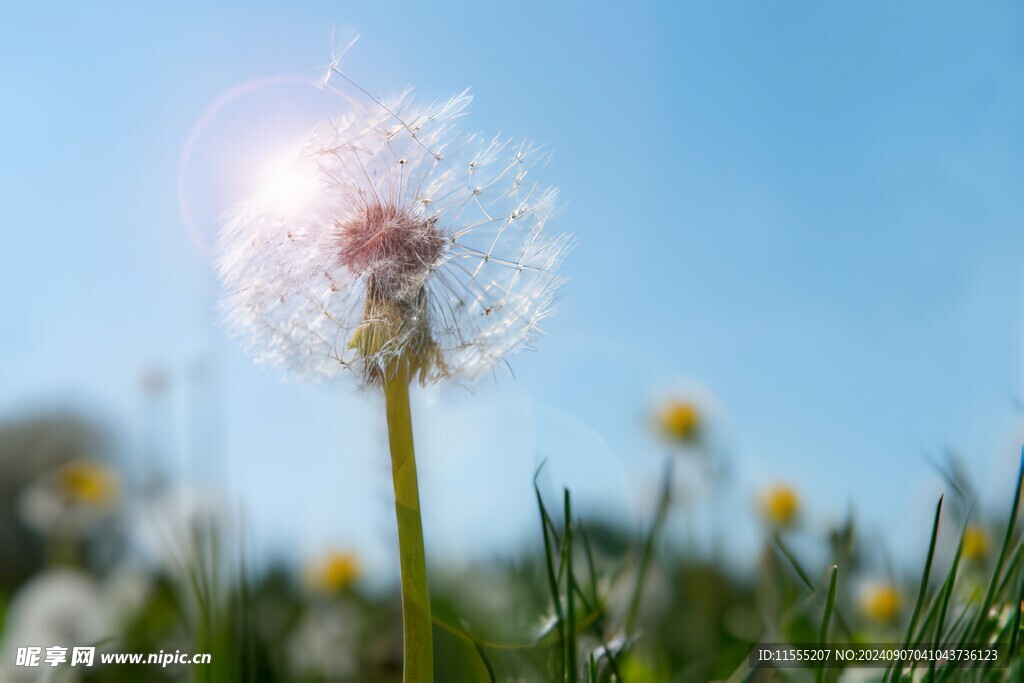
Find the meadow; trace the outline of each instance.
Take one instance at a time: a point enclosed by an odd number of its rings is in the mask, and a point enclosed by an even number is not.
[[[536,539],[511,560],[456,568],[441,558],[430,558],[436,681],[879,681],[914,680],[1017,681],[1024,669],[1020,638],[1024,583],[1024,544],[1017,520],[1020,492],[999,511],[980,506],[971,486],[953,460],[941,468],[949,490],[935,506],[934,527],[921,529],[918,573],[877,574],[869,558],[878,553],[877,540],[861,538],[854,517],[824,533],[810,524],[799,491],[783,484],[767,487],[750,510],[761,517],[763,547],[754,565],[738,567],[666,537],[666,516],[687,513],[675,496],[672,471],[680,459],[700,457],[701,413],[697,405],[678,400],[659,407],[651,423],[666,444],[665,472],[655,515],[637,529],[607,521],[592,524],[574,512],[571,490],[554,500],[536,489]],[[5,423],[0,430],[0,457],[4,487],[2,572],[5,681],[36,680],[39,670],[12,665],[16,647],[38,642],[44,646],[96,644],[99,652],[210,652],[211,664],[58,666],[53,680],[114,681],[399,681],[402,675],[401,601],[396,588],[367,587],[357,553],[335,548],[305,566],[285,558],[254,559],[246,555],[244,534],[228,544],[224,501],[174,496],[173,482],[152,481],[137,489],[118,461],[101,456],[110,450],[109,433],[93,421],[72,414],[53,413]],[[768,643],[808,647],[981,647],[998,648],[998,660],[958,667],[926,659],[893,666],[750,667],[749,652]],[[142,562],[129,515],[151,516],[149,560]],[[810,560],[796,550],[815,546]]]

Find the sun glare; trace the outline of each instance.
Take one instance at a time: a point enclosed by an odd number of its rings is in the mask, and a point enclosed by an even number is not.
[[[307,207],[315,196],[318,185],[318,177],[316,165],[312,160],[304,157],[295,150],[289,149],[270,156],[257,170],[255,181],[255,197],[265,209],[285,213],[297,211]]]

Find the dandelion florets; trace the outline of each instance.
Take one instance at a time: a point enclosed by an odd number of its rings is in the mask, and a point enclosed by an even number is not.
[[[882,624],[887,624],[893,621],[900,613],[902,605],[902,597],[897,587],[887,582],[867,584],[862,591],[860,598],[860,609],[863,614],[873,620]]]
[[[980,526],[974,525],[969,525],[965,530],[963,534],[961,554],[967,560],[973,562],[979,562],[985,559],[989,554],[991,547],[991,540],[986,530]]]
[[[562,279],[556,274],[567,248],[567,236],[547,234],[546,227],[555,207],[556,190],[533,179],[533,172],[546,157],[532,144],[459,132],[456,124],[471,100],[465,92],[438,106],[416,106],[408,93],[391,100],[352,104],[347,114],[319,126],[307,135],[296,161],[315,181],[303,202],[273,202],[256,195],[237,206],[226,221],[218,243],[218,263],[229,320],[258,360],[301,378],[328,379],[354,368],[366,384],[378,381],[399,361],[408,362],[423,382],[450,376],[472,381],[504,361],[509,354],[529,346],[539,333],[538,323],[549,314]]]
[[[801,506],[798,492],[791,486],[783,484],[776,484],[768,487],[761,492],[760,499],[760,504],[762,515],[771,525],[781,528],[791,527],[797,521]]]
[[[659,425],[663,434],[673,441],[683,444],[691,444],[698,441],[700,435],[701,415],[696,405],[690,401],[679,399],[673,399],[666,402],[659,410],[658,417]]]
[[[307,568],[306,579],[309,586],[313,591],[327,595],[334,595],[345,591],[360,576],[360,567],[358,558],[354,553],[337,550],[332,550],[319,558]]]

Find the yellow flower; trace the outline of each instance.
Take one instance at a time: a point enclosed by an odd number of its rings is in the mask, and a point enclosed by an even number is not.
[[[76,460],[65,464],[56,472],[56,484],[61,494],[70,502],[103,507],[110,505],[116,500],[119,492],[119,483],[115,474],[108,468],[99,462],[82,460]]]
[[[761,496],[761,507],[764,518],[773,525],[781,527],[788,527],[793,525],[800,513],[800,499],[795,489],[787,485],[774,485],[765,490]]]
[[[979,561],[985,558],[989,553],[991,544],[989,536],[983,528],[971,525],[967,527],[964,533],[962,545],[962,555],[966,560],[973,561]]]
[[[890,623],[898,616],[902,605],[902,598],[899,592],[893,585],[886,583],[871,585],[863,592],[860,602],[861,611],[868,617],[875,621],[884,624]]]
[[[312,564],[307,573],[307,582],[314,591],[331,595],[342,592],[347,588],[358,578],[360,571],[358,560],[354,553],[334,550],[327,553]]]
[[[673,399],[667,402],[660,411],[659,419],[660,427],[666,435],[674,440],[684,443],[693,443],[699,435],[701,424],[701,417],[696,405],[689,401]]]

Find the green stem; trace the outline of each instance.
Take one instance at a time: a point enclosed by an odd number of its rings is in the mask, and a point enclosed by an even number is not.
[[[400,553],[402,605],[404,637],[404,683],[431,683],[433,679],[432,623],[416,469],[409,394],[411,374],[408,362],[399,361],[384,380],[384,390],[391,457]]]
[[[674,462],[671,455],[666,463],[661,492],[655,517],[645,542],[638,567],[635,587],[625,624],[625,632],[627,636],[632,636],[635,630],[648,567],[652,558],[655,541],[666,519],[671,497],[672,474]]]

